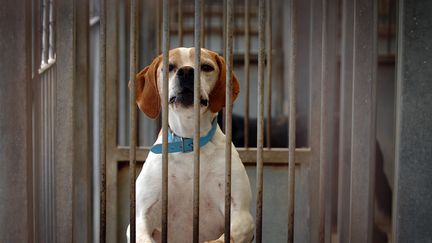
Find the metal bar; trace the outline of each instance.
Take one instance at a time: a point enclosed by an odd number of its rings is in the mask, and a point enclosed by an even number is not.
[[[226,66],[226,100],[225,102],[226,106],[225,125],[226,133],[225,156],[226,163],[225,174],[225,233],[224,237],[225,242],[231,242],[230,232],[231,214],[231,157],[232,135],[232,72],[233,68],[232,64],[233,34],[233,25],[234,5],[233,0],[226,0],[227,9],[226,10]]]
[[[266,35],[267,39],[266,42],[267,48],[266,52],[267,70],[267,115],[266,134],[267,134],[266,138],[266,142],[267,148],[271,148],[271,132],[272,110],[272,0],[266,1],[267,5],[266,12]]]
[[[194,161],[194,169],[193,192],[193,243],[199,243],[199,224],[200,184],[200,105],[200,98],[201,100],[200,91],[200,74],[201,68],[200,59],[202,36],[202,18],[203,14],[202,12],[203,0],[195,0],[195,13],[194,22],[195,28],[194,41],[195,51],[194,62],[195,66],[194,71],[194,135],[193,139]]]
[[[350,242],[354,243],[359,242],[372,242],[373,219],[375,162],[375,116],[376,94],[375,90],[376,86],[377,36],[377,11],[376,2],[372,0],[356,0],[354,4],[354,9],[353,78],[352,109],[352,129],[351,160],[351,195],[350,199],[351,205]]]
[[[320,125],[321,129],[320,144],[320,154],[319,156],[320,160],[319,167],[320,165],[319,176],[319,226],[318,230],[319,234],[319,242],[325,242],[325,211],[326,195],[325,191],[326,187],[326,178],[328,163],[328,149],[326,143],[328,135],[328,131],[325,129],[326,123],[330,114],[327,113],[328,98],[326,94],[327,90],[326,80],[327,72],[327,61],[326,59],[328,54],[327,43],[327,30],[328,13],[327,15],[328,1],[330,0],[322,0],[322,34],[321,39],[322,44],[321,61],[321,104],[320,102],[321,112]]]
[[[429,79],[432,75],[432,53],[430,49],[432,34],[430,30],[432,19],[432,2],[427,0],[420,1],[399,1],[398,6],[397,49],[396,108],[396,126],[395,173],[393,203],[392,240],[397,243],[406,242],[428,242],[432,237],[431,224],[432,226],[432,213],[430,206],[432,191],[432,179],[431,175],[432,167],[431,159],[432,155],[432,104],[431,99],[432,83]]]
[[[310,123],[310,136],[309,143],[311,151],[310,162],[310,187],[309,191],[310,203],[310,229],[313,229],[310,234],[310,242],[319,242],[319,201],[319,192],[320,160],[320,137],[321,129],[320,125],[321,113],[321,74],[322,28],[322,0],[312,0],[310,14],[311,19],[310,32],[310,64],[309,68],[310,82],[310,101],[309,112],[311,118]]]
[[[55,154],[54,144],[55,138],[55,128],[54,130],[55,122],[55,102],[56,98],[55,94],[56,79],[57,81],[56,73],[57,69],[56,66],[53,66],[52,71],[53,79],[53,83],[51,87],[52,101],[51,108],[52,112],[51,117],[52,121],[51,132],[51,144],[52,158],[51,167],[53,182],[54,183],[55,174],[54,160]],[[55,207],[55,201],[54,184],[53,184],[52,183],[52,188],[51,195],[52,205],[51,203],[53,210]],[[54,212],[52,211],[53,212],[51,216],[51,218],[53,225],[56,225]],[[57,230],[53,226],[52,242],[55,242],[55,231]]]
[[[245,41],[244,64],[244,70],[245,74],[244,75],[245,89],[244,114],[244,147],[247,148],[249,147],[248,143],[249,139],[249,104],[250,90],[249,86],[250,72],[250,17],[250,13],[249,15],[250,9],[249,0],[245,0],[245,17],[244,15],[245,23],[244,21],[245,29]]]
[[[168,80],[169,50],[170,46],[169,25],[169,0],[163,0],[163,18],[162,22],[163,28],[162,42],[163,64],[162,69],[163,71],[162,76],[163,80],[162,93],[162,156],[162,220],[161,218],[162,226],[162,233],[161,235],[162,243],[168,243],[168,220],[167,222],[168,214],[168,148]]]
[[[353,65],[352,60],[353,52],[352,48],[353,42],[353,9],[353,1],[349,0],[343,0],[342,5],[342,21],[341,66],[340,73],[341,71],[340,106],[340,112],[339,147],[339,171],[338,194],[337,233],[338,242],[349,242],[349,229],[350,215],[349,211],[350,177],[351,140],[352,90]]]
[[[257,156],[256,193],[256,232],[255,234],[257,243],[262,243],[262,220],[263,198],[263,155],[264,133],[264,91],[265,63],[265,6],[265,0],[260,0],[259,3],[258,30],[259,34],[258,38],[259,42],[258,61],[258,102],[257,106],[258,110],[257,129]]]
[[[182,4],[182,0],[178,0],[177,10],[178,14],[177,16],[178,18],[178,34],[179,46],[182,47],[183,45],[183,21]]]
[[[106,5],[105,0],[100,0],[100,43],[99,42],[100,48],[99,52],[100,58],[100,82],[99,87],[100,91],[99,98],[99,120],[100,138],[99,142],[100,160],[100,172],[101,170],[100,178],[101,182],[100,183],[100,243],[106,243],[106,136],[105,138],[106,132],[106,112],[105,108],[106,96]]]
[[[130,5],[130,78],[131,82],[129,100],[130,111],[129,128],[129,140],[130,138],[129,145],[130,148],[129,153],[129,168],[130,190],[130,243],[136,243],[136,188],[135,184],[136,172],[136,157],[137,135],[137,116],[135,84],[136,82],[136,75],[138,62],[137,58],[138,48],[138,35],[139,37],[138,29],[139,21],[138,23],[139,15],[139,3],[135,0],[131,0]]]
[[[295,2],[296,1],[292,0],[290,6],[291,25],[290,32],[290,45],[289,68],[289,114],[289,148],[288,157],[289,161],[288,176],[288,242],[292,243],[294,239],[294,210],[295,188],[295,149],[296,145],[295,141],[296,137],[296,76],[297,78],[296,70],[297,66],[296,62],[297,46],[297,12],[295,8]]]

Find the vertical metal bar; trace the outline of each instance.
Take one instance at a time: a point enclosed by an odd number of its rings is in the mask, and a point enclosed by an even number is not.
[[[319,193],[320,159],[320,137],[321,129],[320,125],[321,115],[321,70],[322,66],[321,62],[322,40],[322,0],[311,0],[311,11],[310,40],[310,65],[309,69],[310,81],[310,100],[309,113],[311,118],[310,125],[310,140],[309,144],[311,149],[310,172],[310,188],[309,192],[310,200],[310,229],[312,229],[310,236],[311,242],[319,242],[319,200]]]
[[[328,167],[328,156],[327,154],[328,150],[325,143],[327,139],[328,133],[325,128],[326,122],[330,114],[327,113],[327,108],[328,98],[326,94],[327,88],[325,81],[326,81],[327,72],[327,61],[326,59],[328,54],[327,43],[327,21],[328,17],[327,12],[328,0],[322,0],[322,34],[321,38],[322,43],[321,62],[321,104],[320,102],[321,110],[321,114],[320,125],[321,129],[320,144],[320,157],[319,184],[319,226],[318,230],[319,234],[319,242],[325,242],[325,209],[326,195],[325,191],[327,167]]]
[[[106,95],[106,4],[105,0],[100,0],[100,31],[99,42],[100,48],[99,52],[100,58],[100,82],[99,89],[100,87],[99,102],[99,120],[100,138],[99,142],[100,160],[100,168],[101,172],[100,177],[101,182],[100,187],[100,242],[102,243],[106,242],[106,136],[105,138],[106,132],[106,113],[105,109]]]
[[[55,169],[54,165],[55,151],[54,147],[55,135],[55,128],[54,130],[55,124],[55,103],[56,97],[55,92],[57,76],[56,78],[57,69],[55,65],[51,70],[52,70],[53,82],[51,87],[52,101],[51,108],[52,112],[51,117],[52,122],[51,131],[51,141],[52,159],[51,168],[53,181],[54,183],[55,174],[54,176]],[[52,185],[52,189],[51,196],[52,204],[51,204],[54,211],[55,206],[55,201],[54,184]],[[51,216],[51,218],[53,225],[56,225],[54,212],[53,212]],[[55,228],[53,228],[52,241],[53,242],[55,242]]]
[[[194,170],[193,193],[193,243],[199,243],[199,224],[200,184],[200,98],[200,74],[201,68],[200,59],[202,35],[202,12],[203,0],[195,0],[195,11],[194,22],[195,28],[194,39],[195,51],[194,62],[195,66],[194,71],[194,135],[193,139],[194,159]]]
[[[49,226],[49,242],[54,242],[52,238],[53,231],[52,216],[52,200],[51,196],[52,192],[52,186],[53,182],[52,177],[51,162],[52,164],[51,147],[51,128],[53,124],[51,122],[51,105],[52,101],[51,88],[52,77],[51,75],[52,71],[52,67],[50,67],[49,70],[46,70],[47,82],[47,115],[47,136],[46,140],[47,146],[47,164],[48,190],[47,199],[48,199],[47,203],[48,207],[48,213],[47,211]]]
[[[376,98],[375,98],[377,58],[377,12],[376,1],[370,0],[356,0],[354,4],[354,25],[353,82],[352,105],[352,129],[351,160],[351,195],[350,199],[351,205],[350,242],[354,243],[361,242],[372,242],[373,211],[375,164],[375,114]]]
[[[249,103],[250,91],[249,85],[250,73],[250,17],[250,13],[249,15],[250,9],[249,0],[245,0],[245,14],[244,19],[245,19],[244,23],[245,27],[245,41],[244,64],[244,70],[245,74],[244,75],[245,89],[244,112],[245,110],[244,117],[244,147],[247,148],[249,147],[248,140],[249,142],[249,107],[250,101]]]
[[[163,18],[162,23],[163,27],[162,46],[163,57],[162,76],[163,80],[162,95],[162,150],[162,220],[161,218],[162,226],[162,243],[168,243],[168,224],[167,220],[168,216],[168,153],[168,72],[169,58],[170,38],[169,33],[169,0],[163,0]]]
[[[130,137],[129,146],[130,146],[129,153],[129,168],[130,190],[130,243],[136,243],[136,189],[135,185],[136,171],[136,156],[137,134],[137,119],[136,96],[135,89],[137,64],[138,36],[138,15],[139,3],[135,0],[131,0],[130,5],[130,74],[131,86],[129,100],[130,111],[129,128],[129,139]]]
[[[46,78],[44,72],[41,76],[42,97],[42,143],[42,164],[43,186],[43,204],[44,212],[43,210],[44,226],[44,234],[43,236],[46,241],[48,241],[48,219],[47,215],[48,207],[47,201],[48,187],[48,178],[46,173],[47,171],[47,161],[46,163],[47,158],[46,143],[47,139],[46,132],[47,125],[46,124],[46,96],[47,98],[45,83]]]
[[[349,208],[350,182],[351,132],[351,126],[352,90],[353,64],[352,66],[353,57],[352,47],[353,41],[353,1],[349,0],[343,0],[342,5],[342,21],[341,66],[340,73],[341,71],[340,108],[340,114],[339,145],[339,168],[338,197],[337,230],[338,242],[349,242],[349,226],[350,218]]]
[[[257,108],[258,106],[257,133],[257,157],[256,192],[256,243],[262,243],[262,220],[263,198],[263,154],[264,132],[264,93],[265,59],[265,0],[260,0],[259,3],[258,26],[258,30],[259,34],[258,38],[259,40],[258,63],[258,101]]]
[[[182,4],[182,0],[178,0],[177,10],[178,24],[178,34],[179,46],[182,47],[183,45],[183,21]]]
[[[432,213],[430,206],[432,191],[432,179],[431,175],[432,167],[431,159],[432,155],[432,104],[431,99],[432,83],[430,79],[432,75],[432,53],[429,48],[432,40],[432,33],[430,29],[432,18],[432,2],[427,0],[419,1],[399,1],[397,20],[398,24],[397,35],[397,43],[396,116],[395,177],[394,183],[393,204],[392,238],[394,243],[411,242],[429,242],[432,238],[432,232],[430,227],[432,223]]]
[[[296,137],[296,79],[297,75],[296,72],[297,66],[296,62],[297,42],[297,12],[295,8],[295,0],[292,0],[290,6],[291,25],[290,32],[290,39],[289,74],[289,144],[289,148],[288,159],[289,163],[288,174],[288,242],[291,243],[293,242],[294,230],[294,210],[295,188],[295,149],[296,145],[295,141]]]
[[[266,42],[267,48],[266,52],[267,70],[267,115],[266,134],[267,134],[266,138],[266,142],[267,148],[271,149],[271,132],[272,110],[272,0],[266,1],[267,5],[266,12],[266,35],[267,39]]]
[[[233,69],[232,58],[232,51],[233,45],[232,41],[233,35],[233,21],[234,7],[233,0],[226,0],[227,7],[226,11],[226,66],[226,108],[225,125],[226,131],[225,158],[226,162],[225,179],[225,235],[225,242],[231,242],[230,237],[230,233],[231,199],[231,152],[232,130],[232,76],[231,74]]]

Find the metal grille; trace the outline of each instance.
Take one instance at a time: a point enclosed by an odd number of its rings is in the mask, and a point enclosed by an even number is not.
[[[140,135],[147,132],[146,137],[152,137],[161,127],[163,140],[162,199],[162,242],[167,242],[168,225],[167,218],[168,187],[167,174],[169,164],[167,153],[168,110],[167,93],[167,73],[163,73],[162,115],[156,124],[150,125],[137,114],[134,89],[129,94],[129,105],[119,109],[117,102],[127,97],[116,91],[118,70],[105,68],[119,66],[117,59],[119,48],[129,49],[129,76],[133,84],[138,67],[151,57],[161,53],[163,57],[163,67],[167,66],[168,51],[174,43],[181,45],[193,41],[195,48],[213,46],[211,36],[215,34],[213,10],[220,11],[222,27],[219,33],[221,53],[226,59],[228,81],[232,69],[242,60],[244,65],[243,134],[243,147],[237,147],[240,157],[246,166],[256,166],[256,223],[255,242],[263,242],[264,166],[284,165],[288,173],[287,238],[288,242],[307,240],[313,242],[329,240],[332,234],[331,208],[337,197],[332,180],[337,163],[337,140],[334,135],[338,133],[334,115],[338,110],[337,51],[337,0],[311,0],[307,18],[296,14],[302,5],[295,1],[279,4],[273,1],[259,0],[257,5],[254,1],[246,0],[241,5],[231,0],[211,4],[203,0],[192,1],[180,0],[173,4],[166,0],[153,4],[154,14],[143,20],[139,10],[149,7],[149,3],[105,1],[101,0],[101,73],[103,92],[100,109],[102,136],[100,140],[102,173],[101,228],[101,242],[123,239],[117,232],[117,210],[120,206],[119,171],[129,159],[129,178],[131,242],[135,241],[135,176],[150,150]],[[353,95],[349,87],[341,91],[342,99],[355,100],[356,91],[361,98],[368,96],[371,102],[355,105],[363,115],[356,118],[359,123],[368,124],[361,133],[368,133],[367,141],[357,141],[367,147],[351,146],[351,166],[368,162],[368,168],[372,168],[374,159],[369,156],[365,162],[355,162],[365,153],[371,155],[373,151],[371,137],[374,132],[373,122],[374,116],[374,75],[373,58],[376,54],[375,46],[376,6],[367,1],[358,0],[354,4],[343,2],[342,21],[344,39],[342,51],[342,65],[347,69],[359,60],[353,59],[353,53],[358,53],[354,58],[361,58],[368,66],[357,65],[353,71],[359,75],[366,70],[372,70],[367,77],[353,77],[361,80],[365,78],[371,81],[353,89]],[[233,134],[233,109],[228,105],[222,113],[222,126],[226,134],[225,241],[230,240],[230,228],[231,142]],[[305,73],[298,73],[304,43],[298,43],[301,22],[306,19],[310,25],[309,44],[308,97],[298,97],[299,81]],[[273,44],[278,30],[273,29],[274,9],[281,6],[288,11],[282,20],[288,22],[287,40],[277,46],[286,49],[284,65]],[[198,242],[199,228],[199,146],[194,146],[193,242]],[[251,102],[250,65],[252,59],[258,63],[256,146],[251,146],[251,107],[256,105]],[[272,114],[283,110],[287,110],[288,121],[285,125],[287,148],[274,148],[270,136],[274,132]],[[141,52],[140,23],[154,29],[155,47],[153,52]],[[353,26],[359,35],[349,38],[350,15],[361,18],[355,10],[361,8],[363,3],[368,12],[370,21]],[[358,195],[339,191],[340,217],[345,217],[342,208],[347,197],[350,202],[361,195],[371,202],[370,189]],[[118,16],[124,18],[128,27],[125,34],[129,33],[129,44],[118,37],[120,30],[116,24]],[[350,228],[340,228],[344,232],[356,233],[350,237],[371,237],[370,228],[358,226],[358,232]],[[356,174],[369,188],[373,183],[373,170],[359,170]],[[307,122],[306,141],[298,143],[298,118]],[[195,144],[199,139],[198,95],[195,91]],[[340,141],[349,140],[354,128],[346,127],[341,129]],[[234,51],[240,31],[243,35],[244,54]],[[344,103],[341,123],[351,123],[343,118],[357,114],[355,110],[344,110],[348,103]],[[360,192],[355,177],[347,180],[352,184],[348,191]],[[348,206],[354,211],[371,210],[371,203],[364,208],[354,204]],[[239,28],[234,19],[239,11],[243,17],[243,29]],[[227,104],[231,104],[231,82],[227,82],[226,92]],[[299,215],[293,212],[308,213],[303,224],[297,225]],[[274,95],[282,104],[272,105],[274,86],[279,88]],[[369,224],[372,214],[365,214],[361,224]],[[298,110],[308,98],[307,112]],[[359,45],[369,47],[362,58]],[[194,90],[199,89],[199,77],[196,72]],[[342,76],[342,85],[349,85],[349,77]],[[199,50],[195,54],[195,65],[199,66]],[[252,18],[256,21],[258,28],[251,27]],[[288,94],[284,95],[284,87],[288,87]],[[123,12],[117,13],[119,6]],[[194,22],[188,21],[192,15]],[[130,134],[119,139],[122,134]],[[256,49],[256,55],[250,53]]]

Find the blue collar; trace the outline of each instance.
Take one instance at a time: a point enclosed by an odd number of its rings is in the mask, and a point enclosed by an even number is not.
[[[185,153],[192,152],[193,150],[193,139],[191,138],[186,138],[180,137],[176,135],[170,130],[168,132],[168,153],[172,153],[181,152]],[[215,120],[212,123],[212,127],[208,133],[203,137],[200,137],[200,147],[202,147],[208,143],[213,137],[215,133],[217,126],[217,119],[213,119]],[[152,146],[151,151],[152,152],[156,154],[161,154],[162,152],[162,144],[156,144]]]

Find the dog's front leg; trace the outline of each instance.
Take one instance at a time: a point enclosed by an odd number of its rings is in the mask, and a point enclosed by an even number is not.
[[[153,240],[152,234],[152,230],[149,229],[149,225],[145,222],[141,220],[137,219],[136,224],[136,242],[139,243],[155,243],[157,242]],[[127,229],[127,242],[129,243],[130,241],[130,224]]]
[[[252,242],[254,233],[254,224],[253,219],[249,211],[245,210],[236,210],[234,209],[231,214],[231,226],[230,228],[231,232],[230,243],[248,243]],[[224,243],[224,234],[218,239],[206,243]]]

